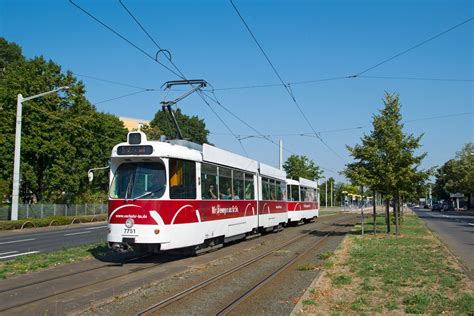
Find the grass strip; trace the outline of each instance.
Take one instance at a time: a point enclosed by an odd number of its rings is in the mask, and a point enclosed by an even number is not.
[[[75,219],[74,223],[87,223],[93,221],[105,221],[107,218],[107,214],[100,214],[98,215],[72,216],[53,216],[42,218],[31,218],[12,221],[0,221],[0,230],[10,230],[19,229],[25,224],[24,228],[56,226],[67,225],[71,224],[74,219]],[[24,224],[29,221],[31,223]]]
[[[450,254],[443,244],[429,231],[424,223],[415,214],[405,214],[400,236],[388,235],[384,233],[373,234],[360,235],[360,226],[356,226],[356,230],[344,243],[331,259],[333,266],[324,265],[326,270],[313,294],[308,298],[318,304],[318,308],[308,305],[304,307],[303,313],[316,314],[362,314],[366,313],[399,314],[405,313],[416,314],[457,314],[470,315],[474,314],[474,285],[463,272],[456,260]],[[384,216],[377,216],[378,231],[383,230]],[[365,227],[366,231],[371,228],[372,218],[368,218]]]
[[[47,253],[40,253],[24,256],[17,257],[7,261],[0,261],[0,279],[6,279],[18,275],[56,266],[85,260],[94,257],[105,257],[110,251],[105,242],[101,242],[79,247],[70,248],[58,251]]]
[[[331,210],[319,210],[319,217],[327,216],[330,215],[337,214],[341,213],[341,211]]]

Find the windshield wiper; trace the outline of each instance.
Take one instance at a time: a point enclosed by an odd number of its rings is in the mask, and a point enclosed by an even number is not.
[[[136,201],[136,200],[147,196],[160,191],[164,189],[166,186],[167,185],[163,185],[163,186],[155,190],[146,192],[141,195],[139,195],[139,196],[132,199],[132,202]]]

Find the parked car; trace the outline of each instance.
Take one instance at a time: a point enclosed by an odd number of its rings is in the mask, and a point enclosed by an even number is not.
[[[441,211],[449,211],[454,210],[454,209],[451,202],[449,201],[444,201],[442,205],[442,207]]]
[[[440,211],[442,210],[442,206],[441,204],[435,203],[434,205],[433,203],[432,210],[433,211]]]

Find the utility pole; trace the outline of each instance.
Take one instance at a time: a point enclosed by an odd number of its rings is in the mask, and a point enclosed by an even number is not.
[[[279,169],[282,170],[283,170],[283,142],[281,139],[279,142]]]

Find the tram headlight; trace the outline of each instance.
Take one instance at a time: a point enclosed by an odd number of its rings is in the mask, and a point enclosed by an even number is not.
[[[160,230],[159,229],[155,229],[154,232],[157,236],[160,232]]]

